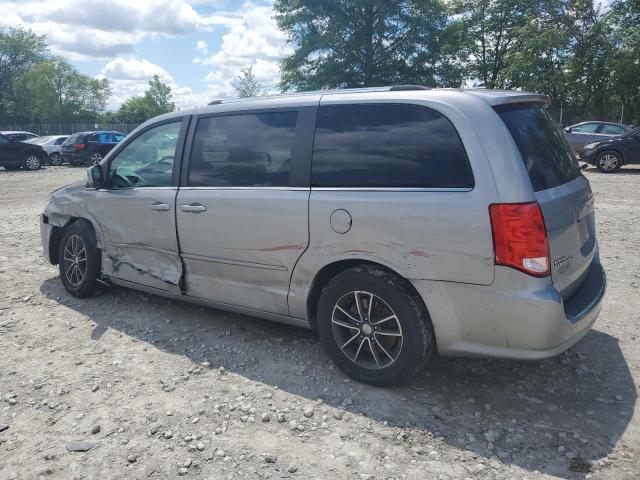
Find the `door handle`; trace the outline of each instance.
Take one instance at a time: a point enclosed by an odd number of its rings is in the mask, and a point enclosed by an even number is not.
[[[170,206],[168,204],[162,203],[154,203],[156,204],[152,204],[148,205],[149,208],[156,211],[166,211],[170,210]]]
[[[197,203],[191,203],[193,204],[182,205],[180,209],[184,212],[189,212],[196,213],[203,212],[207,210],[207,206]]]

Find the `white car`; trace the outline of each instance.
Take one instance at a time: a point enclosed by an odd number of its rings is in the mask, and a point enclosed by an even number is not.
[[[32,143],[41,146],[47,155],[48,163],[51,165],[57,166],[62,165],[61,150],[62,143],[68,138],[68,135],[56,135],[52,136],[46,136],[34,138],[26,141]]]

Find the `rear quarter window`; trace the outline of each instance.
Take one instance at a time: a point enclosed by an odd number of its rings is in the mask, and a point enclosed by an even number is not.
[[[424,188],[473,188],[473,177],[466,153],[457,132],[449,120],[434,110],[417,105],[405,104],[350,104],[320,106],[317,120],[312,165],[312,187],[341,187]]]
[[[534,105],[515,105],[495,107],[497,112],[511,134],[522,157],[534,190],[536,192],[556,187],[567,183],[581,176],[581,171],[577,160],[564,135],[542,107]]]

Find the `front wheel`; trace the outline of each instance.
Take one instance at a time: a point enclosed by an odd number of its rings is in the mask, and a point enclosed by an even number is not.
[[[327,353],[339,368],[358,381],[380,386],[387,386],[405,382],[421,370],[435,350],[435,337],[430,319],[419,299],[405,280],[383,269],[367,266],[360,266],[344,271],[331,280],[322,293],[317,310],[317,322],[319,337]]]
[[[85,298],[93,295],[97,286],[97,280],[100,269],[100,254],[92,227],[86,221],[80,220],[65,228],[60,243],[58,258],[60,276],[66,290],[72,295],[79,298]]]
[[[604,151],[599,153],[596,159],[595,164],[600,171],[604,173],[610,173],[614,172],[618,170],[622,167],[623,162],[621,156],[618,152],[614,151]]]
[[[27,170],[31,170],[31,171],[40,169],[42,166],[42,160],[37,154],[33,153],[28,153],[23,159],[22,166]]]

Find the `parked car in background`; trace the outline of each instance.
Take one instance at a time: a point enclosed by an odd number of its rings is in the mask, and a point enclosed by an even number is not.
[[[577,152],[579,160],[595,166],[601,171],[605,173],[611,173],[620,169],[623,165],[630,164],[640,164],[640,127],[626,133],[625,135],[606,139],[590,143]]]
[[[39,135],[26,131],[0,131],[0,133],[13,140],[21,141],[25,141],[31,139],[40,137]]]
[[[595,141],[602,140],[617,136],[623,135],[632,129],[632,126],[617,123],[593,121],[581,123],[567,127],[563,130],[573,150],[577,151],[583,148],[587,144]]]
[[[42,167],[46,158],[46,154],[41,146],[30,143],[14,140],[0,133],[0,166],[2,166],[7,170],[16,170],[22,168],[28,170],[36,170]]]
[[[90,131],[76,133],[72,135],[62,144],[61,151],[61,157],[62,161],[74,166],[85,165],[93,165],[101,162],[104,156],[121,141],[125,138],[125,134],[115,131]]]
[[[315,329],[335,365],[357,380],[383,386],[405,381],[419,371],[433,353],[533,360],[555,356],[573,345],[588,332],[599,314],[606,285],[596,238],[593,192],[567,142],[545,109],[549,97],[521,92],[433,89],[405,86],[297,94],[220,103],[197,110],[168,113],[144,123],[88,172],[87,179],[54,191],[41,217],[41,237],[46,259],[59,267],[62,284],[73,297],[90,297],[102,281],[175,298]]]
[[[66,135],[55,135],[51,136],[36,137],[25,142],[41,146],[47,155],[47,159],[49,164],[56,166],[62,165],[61,150],[62,143],[70,136]]]

